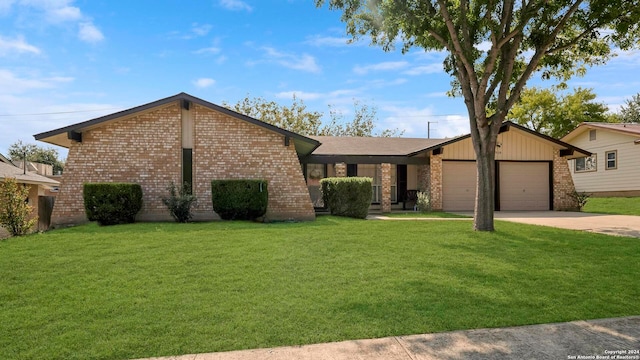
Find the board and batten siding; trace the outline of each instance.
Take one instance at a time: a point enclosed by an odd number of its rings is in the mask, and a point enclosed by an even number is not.
[[[584,132],[571,140],[571,144],[591,152],[597,154],[597,164],[596,171],[584,172],[575,172],[575,160],[569,161],[569,165],[576,189],[579,192],[640,191],[640,146],[633,143],[639,137],[601,129],[596,129],[596,140],[589,141],[589,131]],[[606,170],[605,152],[617,150],[617,169]]]
[[[520,132],[512,130],[498,135],[497,144],[500,146],[496,148],[496,160],[533,161],[538,160],[542,160],[546,161],[553,160],[554,154],[554,148],[547,143],[531,136],[528,136]],[[471,141],[471,137],[446,146],[443,153],[443,160],[475,160],[475,153]]]

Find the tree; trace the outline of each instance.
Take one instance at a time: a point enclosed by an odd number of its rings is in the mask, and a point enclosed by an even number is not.
[[[53,174],[61,174],[64,168],[64,162],[59,159],[59,155],[57,150],[49,147],[46,148],[33,144],[24,143],[20,140],[15,143],[11,144],[8,150],[8,154],[12,161],[23,161],[26,153],[26,161],[36,162],[51,165],[53,165]]]
[[[37,222],[37,216],[33,217],[31,216],[33,209],[25,200],[28,199],[29,187],[19,185],[14,178],[5,178],[0,183],[0,225],[6,229],[14,236],[26,235]]]
[[[640,92],[631,98],[626,100],[624,105],[620,109],[619,115],[622,122],[629,123],[640,123]]]
[[[512,108],[506,118],[536,131],[556,138],[560,138],[567,134],[583,122],[615,122],[614,118],[608,114],[608,107],[603,103],[595,102],[596,95],[590,89],[576,88],[573,92],[560,97],[551,89],[540,89],[535,87],[524,89],[519,100]]]
[[[261,97],[253,98],[247,97],[234,105],[223,102],[222,106],[237,112],[303,135],[311,136],[315,135],[326,136],[382,136],[386,137],[401,136],[403,132],[398,129],[387,129],[377,134],[372,134],[377,120],[377,109],[366,104],[362,104],[354,99],[354,119],[350,122],[345,122],[343,114],[329,106],[331,121],[326,125],[322,125],[323,112],[309,111],[303,101],[294,96],[291,106],[281,105],[273,101],[268,101]]]
[[[400,41],[403,53],[417,47],[427,50],[445,51],[444,69],[454,78],[453,94],[463,95],[469,118],[471,137],[477,161],[477,179],[474,224],[476,230],[490,231],[494,229],[493,215],[494,203],[495,149],[499,129],[530,77],[538,71],[544,79],[554,77],[564,82],[575,74],[583,74],[587,66],[604,63],[611,57],[611,48],[629,49],[636,46],[640,27],[640,0],[403,0],[315,0],[318,7],[328,1],[330,9],[343,9],[342,19],[346,24],[347,32],[355,39],[368,35],[373,45],[379,45],[388,52]]]

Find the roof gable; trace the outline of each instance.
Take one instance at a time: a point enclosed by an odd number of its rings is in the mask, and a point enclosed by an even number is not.
[[[578,125],[579,126],[561,139],[567,142],[572,140],[587,131],[594,129],[598,129],[631,136],[636,137],[640,140],[640,124],[636,123],[603,123],[589,122],[585,122]]]
[[[313,139],[278,127],[259,120],[236,112],[193,96],[183,92],[173,96],[104,116],[34,135],[34,139],[68,148],[74,133],[79,133],[111,121],[116,121],[122,118],[132,116],[166,105],[177,102],[183,104],[186,102],[196,104],[211,109],[232,117],[261,127],[280,134],[286,137],[294,139],[294,144],[299,155],[305,155],[310,153],[321,144]]]

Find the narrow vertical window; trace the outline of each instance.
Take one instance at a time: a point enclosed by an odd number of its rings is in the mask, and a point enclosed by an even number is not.
[[[187,184],[186,185],[190,193],[194,192],[193,191],[193,187],[192,166],[192,149],[183,149],[182,154],[182,177],[183,185]]]
[[[606,159],[606,165],[605,170],[610,170],[617,169],[617,151],[615,150],[613,151],[608,151],[605,153]]]
[[[589,140],[591,141],[595,141],[596,139],[596,130],[594,129],[589,131]]]

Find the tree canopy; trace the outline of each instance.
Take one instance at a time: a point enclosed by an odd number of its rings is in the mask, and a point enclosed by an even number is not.
[[[54,174],[61,174],[64,168],[64,160],[59,159],[59,155],[56,149],[48,147],[42,147],[34,144],[24,143],[20,140],[10,145],[8,154],[12,161],[23,160],[26,153],[26,161],[36,162],[51,165],[52,165]]]
[[[453,93],[462,95],[469,115],[471,137],[475,151],[478,177],[476,192],[474,230],[493,230],[495,150],[499,129],[508,112],[517,101],[526,83],[535,72],[546,78],[554,77],[563,82],[576,74],[583,74],[587,66],[605,63],[612,56],[613,48],[628,49],[637,47],[640,30],[640,0],[405,0],[316,0],[316,6],[322,6],[326,1],[331,9],[340,9],[348,33],[354,38],[368,36],[373,44],[381,46],[385,50],[392,50],[398,43],[404,52],[414,48],[421,48],[427,51],[444,51],[447,55],[443,64],[444,70],[452,76],[454,85]]]
[[[624,105],[620,109],[619,114],[621,122],[630,123],[640,123],[640,92],[631,98],[626,100]]]
[[[559,95],[551,89],[542,89],[534,87],[524,89],[518,102],[513,106],[506,118],[536,131],[556,138],[560,138],[567,134],[583,122],[612,122],[617,119],[612,115],[608,113],[608,107],[603,103],[595,101],[596,96],[591,89],[577,88],[571,93]]]
[[[302,135],[335,136],[381,136],[385,137],[400,136],[404,133],[398,129],[386,129],[379,133],[373,133],[377,120],[377,108],[355,100],[353,106],[354,110],[353,117],[350,121],[345,120],[345,114],[329,105],[329,116],[331,120],[328,124],[323,124],[322,119],[325,115],[321,112],[308,110],[304,101],[294,96],[290,106],[284,105],[258,97],[252,98],[248,96],[233,105],[223,102],[222,106],[237,112]]]

